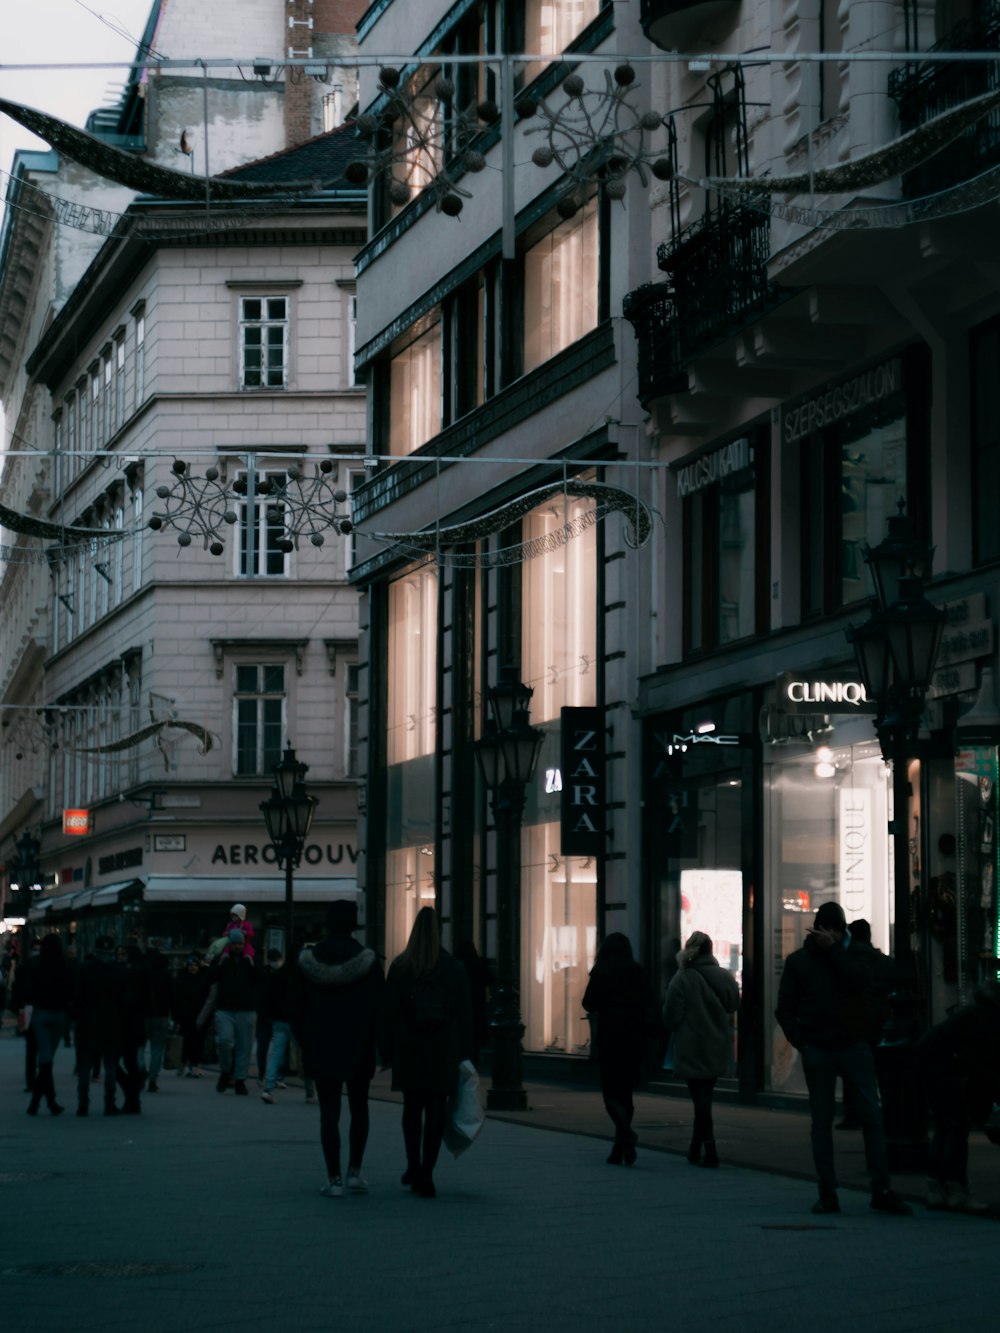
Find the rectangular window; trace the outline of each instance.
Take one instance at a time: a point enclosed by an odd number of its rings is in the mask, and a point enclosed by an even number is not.
[[[389,409],[390,417],[388,453],[395,456],[409,455],[442,430],[442,333],[439,315],[437,321],[393,356],[390,362]]]
[[[353,663],[346,666],[345,698],[345,770],[347,777],[357,777],[359,773],[358,736],[359,708],[359,666]]]
[[[113,374],[113,349],[109,346],[103,354],[103,381],[104,423],[103,438],[108,439],[117,429],[118,422],[115,418],[115,402],[112,390]]]
[[[287,383],[289,326],[289,298],[285,296],[240,297],[240,388],[285,388]]]
[[[602,0],[526,0],[524,7],[524,43],[522,49],[526,54],[553,57],[561,54],[599,13]],[[533,80],[545,67],[546,61],[532,61],[525,67],[525,81]]]
[[[54,467],[54,489],[57,497],[61,492],[66,472],[65,465],[64,446],[63,412],[59,411],[54,414],[53,421]]]
[[[125,349],[124,336],[123,334],[116,339],[114,348],[115,370],[114,395],[115,406],[114,411],[114,429],[118,430],[124,423],[125,417]]]
[[[759,560],[765,558],[765,551],[758,552],[758,516],[765,504],[760,487],[766,485],[767,470],[760,455],[761,443],[758,438],[754,446],[745,438],[722,447],[728,459],[742,453],[744,464],[685,497],[683,503],[684,559],[685,563],[684,647],[686,652],[708,650],[754,634],[760,627]],[[710,470],[716,453],[690,466]]]
[[[596,195],[573,218],[559,224],[533,244],[524,254],[524,372],[530,371],[596,327],[599,309],[599,232],[598,201]]]
[[[257,488],[264,482],[273,488],[281,487],[285,479],[285,472],[256,472],[240,474],[247,483],[247,492],[238,507],[240,540],[238,554],[237,573],[242,576],[285,576],[289,570],[289,553],[281,547],[287,538],[284,522],[284,508],[279,494],[273,492],[261,495]]]
[[[135,531],[132,542],[133,562],[133,591],[138,591],[142,583],[143,543],[142,539],[144,527],[143,513],[144,501],[142,488],[136,488],[133,493],[133,517]]]
[[[397,213],[438,175],[444,165],[443,156],[441,105],[433,94],[432,85],[440,72],[435,68],[431,70],[421,88],[414,91],[410,105],[412,109],[409,115],[397,117],[393,129],[393,159],[395,164],[389,186],[389,198],[392,214]]]
[[[91,398],[91,410],[90,441],[91,449],[96,452],[103,445],[101,414],[102,403],[101,390],[101,369],[99,363],[95,363],[90,376]]]
[[[388,714],[387,763],[391,765],[433,754],[436,740],[435,713],[437,670],[437,576],[434,567],[423,567],[392,583],[389,588],[388,658]]]
[[[355,293],[348,293],[346,297],[347,315],[347,328],[346,332],[347,350],[347,384],[356,386],[359,382],[356,375],[355,364],[357,317],[357,297]]]
[[[144,309],[139,309],[135,315],[135,394],[134,406],[137,411],[144,400],[145,394],[145,322]]]
[[[234,724],[235,749],[234,771],[237,776],[262,776],[271,774],[281,757],[285,725],[286,696],[285,691],[285,669],[283,665],[236,664],[235,669]]]
[[[112,572],[112,604],[117,607],[122,600],[123,590],[123,567],[124,541],[120,538],[115,541],[113,549]],[[113,525],[116,532],[121,532],[124,526],[124,510],[122,504],[118,503],[115,507]]]
[[[75,475],[76,468],[77,434],[77,403],[75,394],[71,394],[65,401],[66,451],[67,457],[64,472],[64,485]]]
[[[89,387],[87,378],[83,377],[79,382],[77,395],[78,409],[78,447],[76,465],[73,470],[74,477],[82,470],[90,445],[90,433],[89,429],[91,418],[89,399]]]

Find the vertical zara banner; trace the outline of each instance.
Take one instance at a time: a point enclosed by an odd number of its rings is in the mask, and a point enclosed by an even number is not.
[[[561,711],[561,830],[560,851],[563,856],[584,856],[603,855],[607,852],[605,715],[601,707],[563,707]]]

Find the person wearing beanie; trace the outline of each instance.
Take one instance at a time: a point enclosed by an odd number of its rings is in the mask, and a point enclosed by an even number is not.
[[[231,907],[229,920],[224,928],[223,935],[227,941],[232,932],[238,930],[243,936],[243,952],[247,958],[253,959],[255,955],[253,940],[255,934],[253,925],[247,918],[247,907],[241,903],[236,903]]]
[[[300,1005],[295,1024],[302,1049],[305,1077],[314,1081],[320,1104],[320,1137],[328,1181],[320,1192],[331,1197],[368,1191],[361,1169],[369,1131],[368,1092],[376,1061],[376,1034],[384,982],[383,969],[375,953],[352,937],[358,926],[357,905],[353,900],[336,900],[327,909],[327,936],[314,946],[303,949],[298,958]],[[346,1181],[341,1170],[341,1144],[339,1128],[342,1092],[346,1084],[350,1117]]]
[[[246,1082],[258,1007],[259,979],[253,960],[245,953],[245,934],[236,926],[228,932],[228,949],[212,967],[209,976],[209,994],[198,1020],[203,1027],[214,1012],[216,1045],[220,1069],[217,1091],[223,1093],[232,1085],[237,1095],[248,1096]]]
[[[873,947],[851,938],[842,906],[833,900],[822,903],[802,946],[786,959],[780,982],[776,1017],[790,1044],[799,1052],[809,1094],[812,1147],[819,1188],[814,1214],[840,1213],[832,1138],[837,1076],[842,1078],[861,1124],[872,1192],[871,1209],[898,1216],[911,1215],[913,1210],[892,1190],[888,1169],[886,1141],[870,1035],[872,1010],[879,985]]]

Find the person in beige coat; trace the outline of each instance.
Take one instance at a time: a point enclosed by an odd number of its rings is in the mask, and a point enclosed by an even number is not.
[[[663,1011],[665,1025],[672,1034],[675,1072],[686,1080],[694,1108],[693,1136],[687,1157],[691,1164],[714,1168],[719,1166],[712,1116],[712,1097],[716,1080],[726,1072],[732,1056],[731,1016],[737,1012],[740,999],[738,985],[732,973],[720,966],[712,953],[712,941],[705,933],[696,930],[678,956],[679,969],[668,988]]]

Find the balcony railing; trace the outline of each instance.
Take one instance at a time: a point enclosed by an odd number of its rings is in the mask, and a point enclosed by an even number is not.
[[[945,112],[1000,86],[1000,62],[935,63],[912,60],[889,75],[888,92],[898,106],[901,134],[912,130]],[[1000,110],[993,110],[956,141],[903,177],[903,194],[908,198],[920,198],[974,177],[1000,163]],[[963,51],[1000,51],[1000,2],[982,6],[976,16],[957,25],[930,50],[934,52]]]
[[[767,276],[770,236],[769,217],[739,204],[724,203],[658,248],[658,264],[668,275],[667,281],[638,288],[626,297],[623,312],[635,329],[638,340],[639,397],[645,406],[654,397],[686,389],[686,366],[695,355],[741,327],[780,299],[780,288]]]

